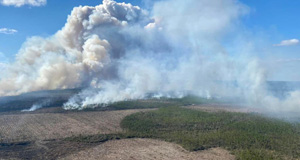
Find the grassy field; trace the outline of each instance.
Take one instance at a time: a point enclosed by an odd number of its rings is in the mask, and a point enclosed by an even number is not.
[[[214,147],[223,147],[231,151],[236,155],[238,159],[289,159],[300,158],[300,124],[293,124],[274,119],[267,118],[253,114],[239,113],[221,112],[211,113],[186,109],[178,107],[169,107],[167,108],[162,108],[158,110],[145,113],[139,113],[128,116],[122,121],[121,125],[127,132],[127,137],[155,138],[177,143],[181,145],[186,149],[192,151],[202,150]]]

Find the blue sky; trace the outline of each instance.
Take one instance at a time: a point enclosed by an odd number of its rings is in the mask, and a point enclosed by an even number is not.
[[[290,61],[300,67],[299,62],[300,64],[300,48],[297,41],[300,37],[300,23],[299,19],[300,11],[300,1],[296,0],[240,0],[241,2],[250,7],[250,13],[242,19],[243,23],[248,30],[254,34],[265,38],[271,45],[262,49],[262,52],[270,52],[269,57],[274,57],[279,60],[285,60],[284,63],[289,63],[288,66],[290,66]],[[66,21],[68,15],[73,7],[81,5],[98,5],[102,0],[48,0],[46,5],[37,7],[26,5],[19,7],[0,5],[0,58],[3,59],[3,55],[12,61],[14,57],[26,39],[32,36],[41,36],[46,37],[52,35],[62,27]],[[16,33],[10,34],[1,33],[1,28],[13,29],[17,31]],[[136,5],[143,5],[140,0],[123,0]],[[289,40],[278,46],[273,46],[272,44],[278,44],[284,40]]]
[[[300,30],[298,29],[300,26],[300,21],[298,20],[300,13],[299,7],[300,5],[300,1],[294,0],[261,0],[257,1],[253,0],[240,0],[245,4],[250,7],[252,11],[245,24],[252,28],[260,28],[270,30],[276,30],[280,33],[282,37],[288,39],[292,37],[300,37]]]
[[[37,7],[26,5],[19,7],[9,6],[5,6],[0,4],[0,28],[5,28],[14,29],[18,31],[17,33],[13,34],[0,34],[0,52],[10,59],[13,59],[14,56],[21,47],[23,42],[28,38],[32,36],[41,36],[46,37],[52,35],[57,31],[62,28],[66,21],[67,17],[70,13],[73,8],[80,5],[90,5],[94,6],[103,2],[100,0],[62,0],[64,1],[56,0],[49,0],[46,5]],[[138,0],[134,0],[130,1],[128,0],[124,2],[129,2],[133,4],[140,5],[140,3]]]

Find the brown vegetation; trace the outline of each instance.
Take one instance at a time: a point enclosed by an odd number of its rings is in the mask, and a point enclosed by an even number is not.
[[[235,158],[235,157],[225,150],[220,148],[215,148],[203,151],[191,152],[187,151],[180,146],[176,144],[166,142],[152,139],[125,139],[123,140],[116,140],[105,142],[105,143],[89,149],[76,153],[61,159],[70,160],[82,160],[80,159],[93,160],[97,159],[106,160],[120,160],[118,159],[127,160],[139,160],[137,159],[151,160],[155,159],[162,160],[172,160],[176,159],[187,160],[231,160]]]
[[[120,111],[107,111],[85,112],[56,113],[37,113],[32,114],[28,113],[24,114],[20,114],[0,115],[0,138],[1,142],[7,143],[23,141],[29,141],[42,140],[63,138],[82,134],[83,135],[103,134],[116,133],[121,131],[120,124],[121,120],[127,115],[141,111],[147,111],[145,110],[124,110]]]

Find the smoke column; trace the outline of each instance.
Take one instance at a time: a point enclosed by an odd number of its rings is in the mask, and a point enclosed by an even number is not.
[[[124,100],[145,98],[149,93],[153,93],[157,96],[180,97],[190,94],[206,97],[231,97],[244,99],[248,104],[258,106],[273,111],[300,112],[299,103],[300,92],[294,91],[285,100],[281,100],[271,95],[266,89],[266,81],[267,75],[258,58],[251,56],[252,49],[247,45],[249,40],[243,37],[242,25],[240,19],[249,12],[249,8],[236,0],[167,0],[154,2],[152,9],[143,10],[139,7],[124,3],[120,3],[110,0],[103,0],[102,4],[95,6],[83,6],[75,7],[70,14],[64,27],[51,37],[44,38],[40,37],[32,37],[25,42],[16,57],[15,62],[6,66],[7,70],[2,74],[0,82],[0,95],[13,95],[31,91],[53,89],[61,89],[83,87],[88,88],[69,100],[65,105],[64,109],[82,109],[97,104],[106,104]],[[230,41],[240,41],[238,46]],[[224,85],[224,82],[234,82],[234,84]]]

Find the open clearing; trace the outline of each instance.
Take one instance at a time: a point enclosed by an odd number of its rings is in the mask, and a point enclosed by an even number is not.
[[[152,139],[126,139],[122,140],[115,140],[106,142],[93,148],[82,151],[78,153],[73,154],[61,159],[68,160],[83,160],[81,159],[90,160],[100,159],[103,160],[152,160],[156,159],[161,160],[172,160],[176,159],[187,160],[233,160],[235,157],[225,150],[220,148],[215,148],[203,151],[191,152],[187,151],[180,146],[176,144],[171,143]]]
[[[105,134],[121,132],[120,121],[126,116],[134,113],[143,111],[147,111],[147,109],[139,110],[133,109],[135,110],[106,111],[86,112],[57,113],[32,113],[4,115],[0,115],[0,138],[1,142],[10,143],[10,142],[29,141],[42,140],[63,138],[73,136],[84,135]]]

